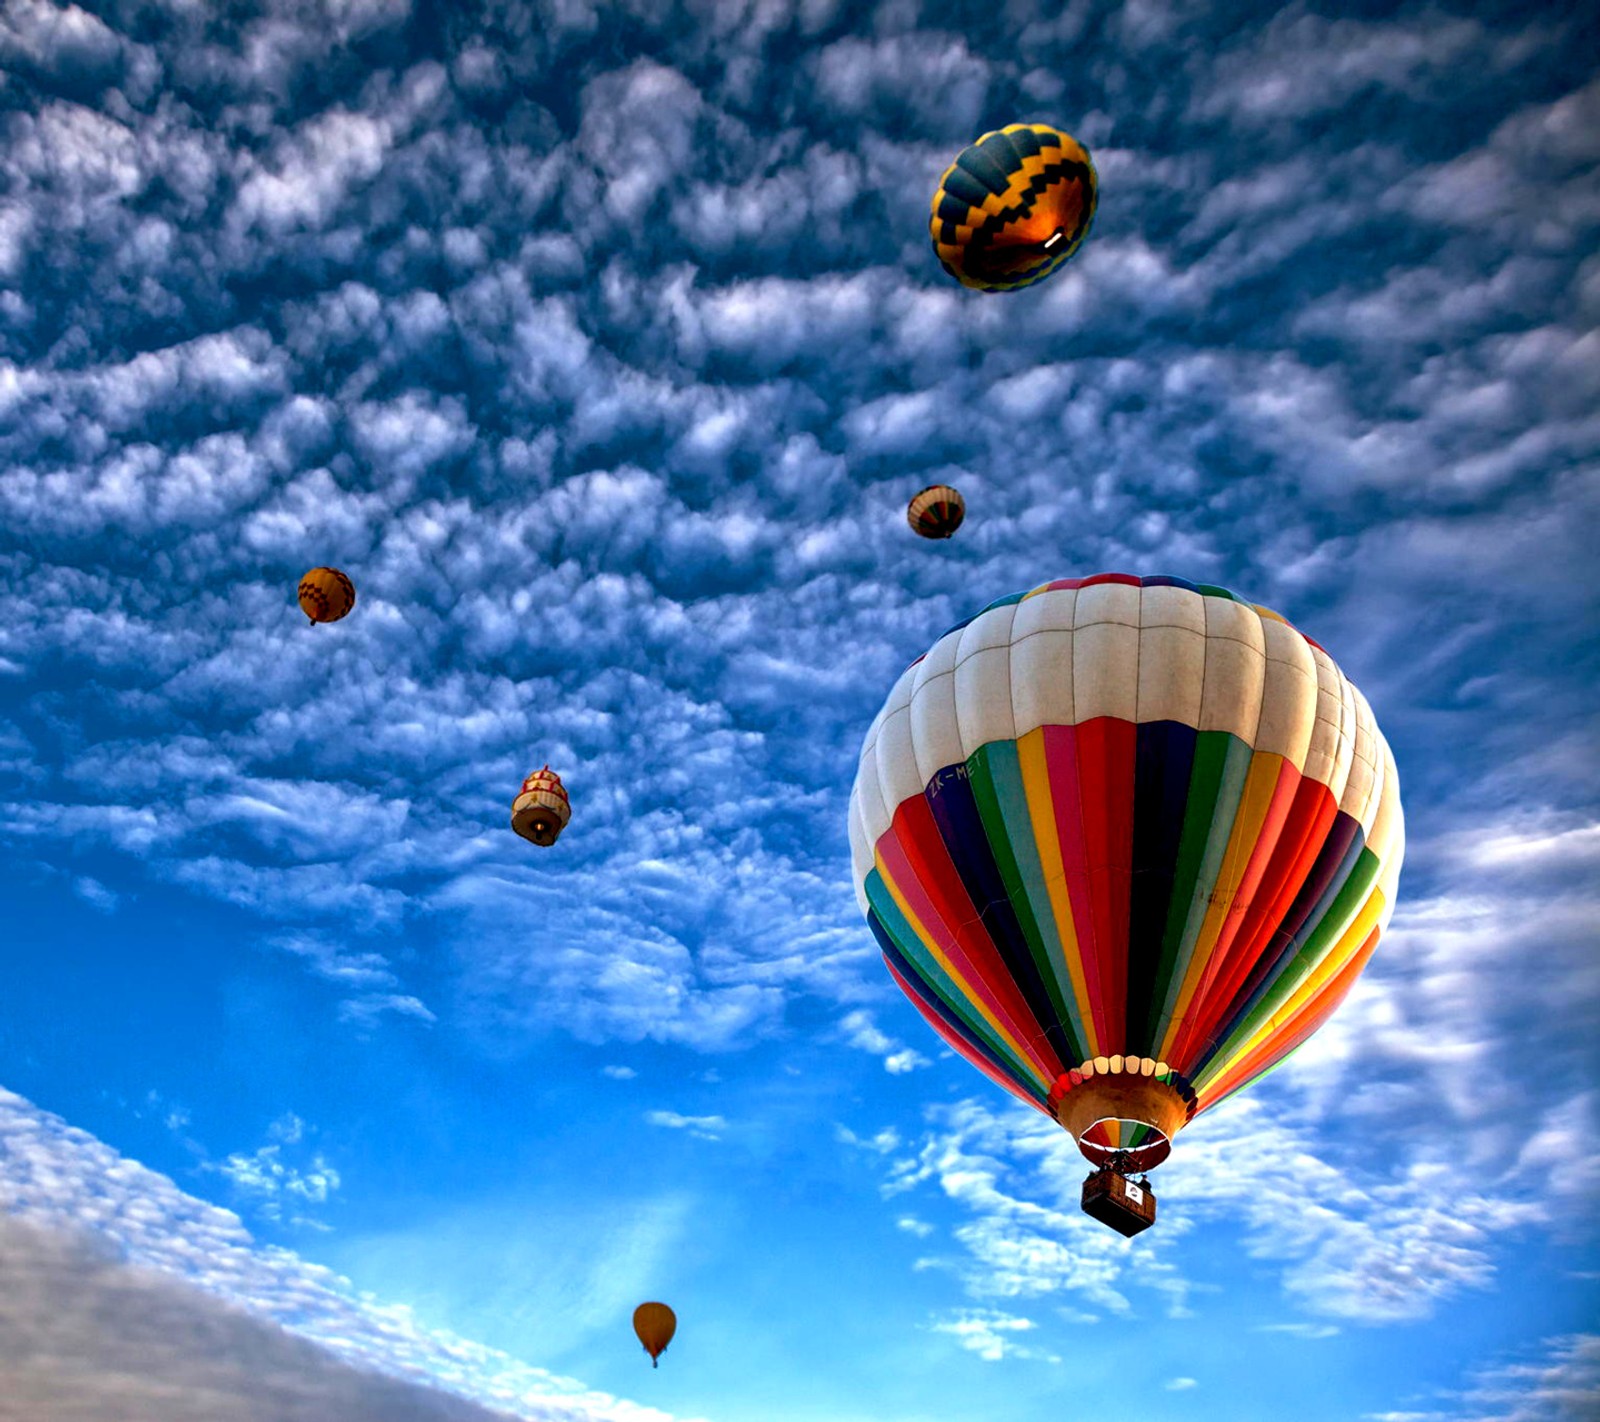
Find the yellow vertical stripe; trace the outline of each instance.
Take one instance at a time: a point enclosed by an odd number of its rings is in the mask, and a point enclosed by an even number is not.
[[[1093,1005],[1088,994],[1080,946],[1077,939],[1057,828],[1045,752],[1043,726],[1030,731],[1016,742],[1023,784],[1035,841],[1065,959],[1065,964],[1087,1042],[1087,1056],[1095,1057],[1101,1053],[1094,1026]]]

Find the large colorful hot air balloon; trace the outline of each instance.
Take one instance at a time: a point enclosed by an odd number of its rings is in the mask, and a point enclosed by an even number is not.
[[[330,567],[315,567],[305,574],[298,585],[298,602],[313,626],[320,622],[334,622],[346,616],[352,610],[356,597],[354,586],[348,576],[338,569]]]
[[[933,197],[930,231],[935,250],[946,271],[966,286],[989,291],[1014,290],[1046,278],[1075,253],[1089,231],[1097,203],[1097,179],[1089,153],[1070,136],[1043,124],[1014,124],[986,134],[960,153],[941,179]]]
[[[637,1307],[633,1316],[634,1329],[642,1345],[651,1357],[653,1367],[658,1366],[658,1358],[672,1340],[676,1329],[676,1315],[670,1307],[661,1302],[646,1302]]]
[[[849,811],[857,894],[894,978],[945,1043],[1009,1091],[1062,1123],[1092,1163],[1121,1172],[1153,1168],[1184,1124],[1283,1060],[1330,1016],[1366,963],[1392,910],[1404,842],[1395,763],[1365,700],[1320,647],[1273,613],[1215,587],[1172,578],[1111,574],[1053,582],[998,602],[946,634],[902,675],[866,736]]]
[[[912,530],[922,537],[930,539],[948,539],[959,529],[965,517],[965,502],[958,490],[949,485],[937,484],[922,489],[910,501],[907,510],[907,519]]]
[[[552,846],[570,820],[570,800],[559,775],[546,765],[526,777],[513,804],[512,827],[521,836],[542,847]]]

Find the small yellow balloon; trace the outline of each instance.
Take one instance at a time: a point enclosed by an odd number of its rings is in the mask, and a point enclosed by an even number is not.
[[[338,569],[329,567],[315,567],[301,578],[298,589],[299,604],[313,625],[320,622],[334,622],[346,616],[352,610],[356,597],[354,586],[348,576]]]
[[[676,1328],[676,1316],[671,1308],[661,1302],[645,1302],[637,1307],[633,1316],[634,1329],[643,1346],[652,1358],[652,1367],[657,1366],[659,1357],[673,1338]]]

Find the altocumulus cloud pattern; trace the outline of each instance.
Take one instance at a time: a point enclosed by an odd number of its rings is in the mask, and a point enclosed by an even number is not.
[[[1232,1219],[1305,1330],[1423,1318],[1442,1301],[1500,1285],[1507,1249],[1586,1214],[1600,1196],[1592,1043],[1599,1028],[1593,718],[1600,435],[1600,100],[1595,36],[1575,10],[1408,4],[1376,16],[1311,5],[794,3],[441,4],[388,0],[212,6],[5,0],[0,17],[0,836],[20,878],[116,917],[141,895],[217,907],[245,927],[217,953],[265,955],[325,988],[350,1033],[465,1031],[509,1049],[537,1039],[734,1054],[821,1028],[918,1082],[937,1046],[896,998],[854,904],[844,810],[862,736],[889,686],[943,630],[996,598],[1053,578],[1113,568],[1221,583],[1279,610],[1332,651],[1376,707],[1407,786],[1407,865],[1392,930],[1351,1002],[1291,1068],[1194,1126],[1162,1209]],[[1187,1309],[1197,1272],[1181,1227],[1139,1257],[1075,1232],[1071,1147],[990,1094],[844,1132],[917,1238],[935,1203],[954,1212],[925,1272],[962,1292],[929,1328],[985,1360],[1054,1355],[1032,1311],[1122,1316],[1140,1290]],[[1016,118],[1062,123],[1092,152],[1101,192],[1090,238],[1045,284],[995,296],[958,287],[929,250],[929,196],[956,150]],[[505,827],[515,786],[547,759],[572,795],[560,846],[535,855]],[[352,573],[361,601],[338,626],[308,631],[292,600],[298,576],[322,562]],[[1594,1396],[1592,1341],[1530,1337],[1552,1395]],[[936,482],[962,489],[968,522],[948,543],[909,535],[906,500]],[[1476,1416],[1528,1351],[1491,1361],[1409,1415]],[[739,1104],[656,1114],[709,1146],[738,1133]],[[1540,1071],[1504,1072],[1535,1037]]]

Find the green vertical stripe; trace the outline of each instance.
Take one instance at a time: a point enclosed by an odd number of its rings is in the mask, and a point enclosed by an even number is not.
[[[1087,1040],[1072,985],[1035,837],[1015,741],[998,741],[983,746],[968,759],[969,779],[992,853],[1010,901],[1055,1012],[1056,1020],[1068,1038],[1074,1064],[1087,1058]]]
[[[1198,733],[1161,955],[1151,995],[1150,1051],[1158,1052],[1176,1007],[1177,999],[1209,905],[1209,897],[1221,867],[1253,752],[1244,741],[1228,732],[1212,731]]]

